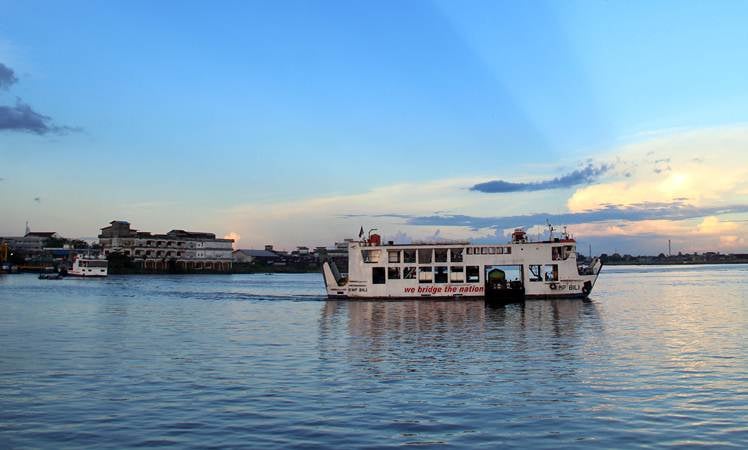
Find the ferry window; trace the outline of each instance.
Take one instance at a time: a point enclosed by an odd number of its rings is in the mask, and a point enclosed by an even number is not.
[[[388,250],[388,262],[391,263],[399,263],[400,261],[400,251],[398,250]]]
[[[507,254],[511,254],[511,247],[506,247],[505,250],[505,252],[503,253]]]
[[[476,283],[480,281],[480,271],[479,266],[467,266],[466,269],[466,278],[468,283]]]
[[[562,259],[562,247],[552,247],[552,260],[558,260]]]
[[[540,281],[542,281],[541,272],[541,265],[529,265],[528,268],[530,273],[530,277],[529,281],[535,282]]]
[[[400,268],[398,267],[389,267],[388,270],[388,279],[400,279]]]
[[[451,258],[451,262],[463,262],[463,249],[461,248],[452,248],[454,249],[450,249]]]
[[[385,284],[385,268],[383,267],[373,267],[372,270],[372,284]]]
[[[473,250],[471,247],[468,247],[466,251],[468,255],[472,255],[473,253],[472,249]]]
[[[496,250],[496,254],[501,254],[505,253],[502,251],[504,250],[503,247],[497,247]]]
[[[403,279],[416,279],[416,267],[405,267],[403,270]]]
[[[380,254],[380,250],[362,250],[362,258],[364,263],[377,263],[379,262]]]
[[[434,275],[434,279],[436,283],[448,283],[448,268],[445,266],[438,266],[434,268],[435,273]]]
[[[419,269],[419,283],[432,283],[433,279],[432,267],[422,267],[420,268]]]
[[[415,263],[416,261],[416,251],[412,249],[410,250],[404,250],[403,253],[403,262],[406,263]]]
[[[447,256],[448,250],[446,249],[435,249],[434,252],[434,261],[437,262],[447,262]]]
[[[485,255],[486,253],[487,255],[488,251],[486,247],[482,247],[481,250],[481,254]]]
[[[551,265],[545,265],[543,272],[543,277],[545,281],[558,281],[558,264],[553,264]]]
[[[418,252],[418,263],[421,264],[430,264],[432,261],[432,249],[419,249]]]
[[[495,254],[495,248],[493,247],[489,247],[488,249],[488,253],[491,254]]]
[[[461,266],[452,266],[450,269],[450,283],[463,283],[465,280],[464,268]]]

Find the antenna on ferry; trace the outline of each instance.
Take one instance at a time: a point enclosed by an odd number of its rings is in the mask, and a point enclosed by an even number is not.
[[[553,239],[553,233],[554,229],[552,225],[548,219],[546,219],[547,224],[549,231],[549,240],[552,241]]]

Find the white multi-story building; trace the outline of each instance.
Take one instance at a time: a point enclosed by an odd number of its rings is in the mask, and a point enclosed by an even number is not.
[[[109,226],[102,228],[99,237],[99,242],[105,256],[115,252],[131,258],[135,264],[147,271],[210,271],[229,272],[232,267],[232,260],[233,240],[216,238],[215,234],[202,232],[192,232],[181,230],[172,230],[165,234],[155,234],[140,231],[130,228],[130,224],[125,221],[112,221]]]

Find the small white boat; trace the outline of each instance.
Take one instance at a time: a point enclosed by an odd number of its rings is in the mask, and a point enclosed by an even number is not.
[[[464,298],[484,297],[488,300],[507,301],[519,301],[532,298],[586,298],[590,294],[602,267],[602,262],[596,257],[584,267],[577,264],[576,241],[565,232],[554,239],[551,227],[550,240],[534,242],[529,240],[526,233],[521,228],[514,231],[511,242],[502,244],[473,244],[466,242],[417,243],[397,246],[392,241],[382,245],[380,235],[374,234],[367,239],[348,242],[348,268],[344,275],[331,260],[323,263],[324,280],[329,298],[365,299],[370,298]]]
[[[79,257],[75,256],[72,267],[67,273],[66,276],[87,277],[106,277],[108,274],[108,262],[106,259],[95,257]]]

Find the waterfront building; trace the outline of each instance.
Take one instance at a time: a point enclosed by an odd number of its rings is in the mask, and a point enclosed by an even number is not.
[[[206,271],[231,272],[232,262],[233,239],[216,238],[215,234],[204,232],[193,232],[182,230],[172,230],[165,234],[156,234],[132,229],[128,221],[112,221],[109,226],[102,228],[99,237],[99,243],[105,257],[115,252],[131,259],[135,265],[146,271]]]
[[[32,256],[40,254],[44,252],[44,248],[50,239],[61,239],[60,235],[55,232],[37,232],[27,231],[24,236],[18,236],[0,237],[0,242],[5,242],[10,250],[28,256]]]
[[[235,263],[258,263],[271,265],[280,260],[280,256],[270,250],[250,249],[240,249],[233,252],[233,258]]]
[[[327,260],[335,263],[338,268],[340,268],[343,274],[347,274],[348,262],[348,247],[349,243],[353,242],[353,239],[346,239],[341,242],[335,242],[333,247],[325,248],[323,253],[320,248],[317,252],[321,261]]]

